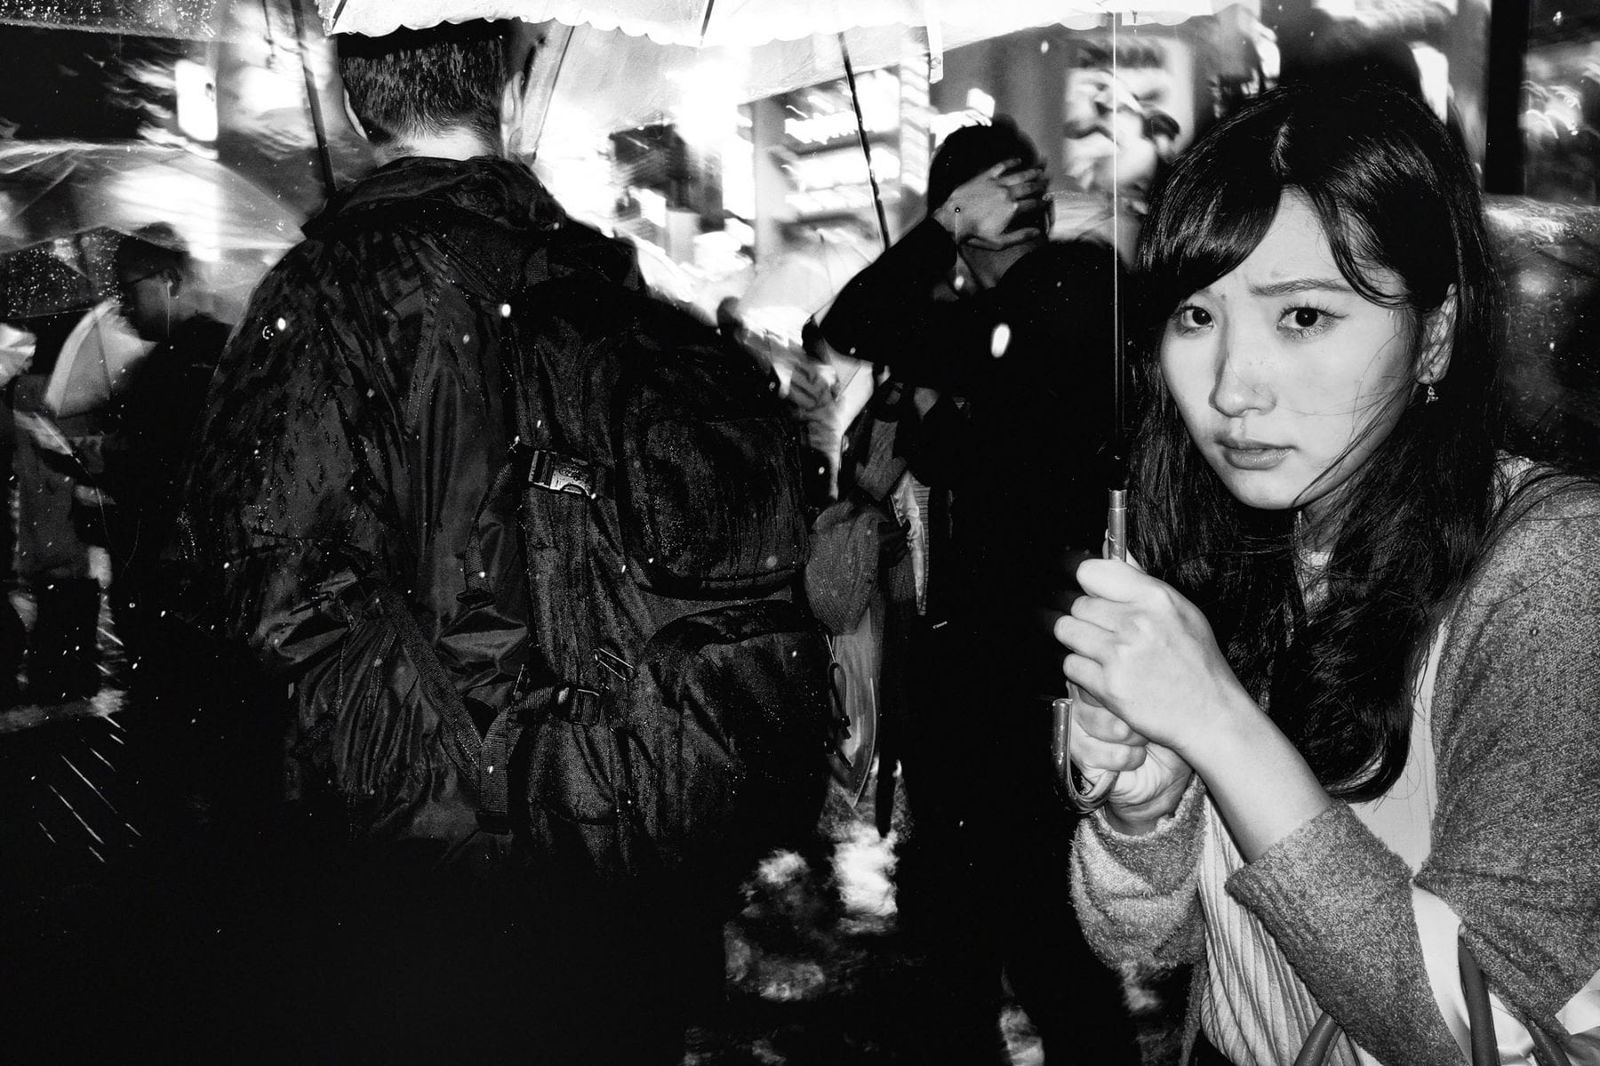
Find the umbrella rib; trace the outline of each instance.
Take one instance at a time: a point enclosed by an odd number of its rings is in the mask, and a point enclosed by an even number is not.
[[[715,0],[706,0],[702,12],[701,23],[699,35],[699,44],[703,46],[708,29],[715,3]]]
[[[891,243],[881,193],[872,161],[870,143],[859,98],[855,74],[844,32],[840,31],[837,36],[856,124],[859,144],[865,160],[870,187],[876,212],[883,249],[887,251]]]
[[[336,27],[348,0],[339,0],[331,16],[326,23],[330,27]],[[330,33],[335,31],[330,29]]]

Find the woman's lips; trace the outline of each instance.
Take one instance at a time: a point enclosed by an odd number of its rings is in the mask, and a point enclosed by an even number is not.
[[[1224,440],[1220,442],[1224,459],[1230,466],[1240,470],[1256,471],[1272,469],[1284,461],[1291,449],[1250,441],[1238,441]]]

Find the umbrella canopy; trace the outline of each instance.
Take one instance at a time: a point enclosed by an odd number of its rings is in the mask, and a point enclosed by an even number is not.
[[[751,47],[776,40],[791,40],[870,27],[930,26],[966,43],[1029,27],[1057,23],[1066,18],[1130,11],[1169,15],[1174,19],[1215,12],[1214,0],[990,0],[984,4],[965,0],[317,0],[327,32],[382,35],[403,27],[415,28],[479,18],[515,18],[530,22],[557,21],[574,26],[585,24],[671,45]]]
[[[55,29],[85,30],[175,39],[214,40],[224,35],[226,28],[222,16],[228,6],[228,0],[172,0],[160,3],[144,3],[115,0],[0,0],[0,23]]]
[[[58,356],[43,398],[45,408],[59,418],[103,409],[119,391],[127,375],[139,361],[153,349],[154,344],[138,337],[120,314],[115,301],[105,301],[91,308],[68,335]]]
[[[810,241],[761,264],[738,302],[738,315],[745,325],[753,331],[799,340],[804,321],[819,315],[829,305],[846,283],[870,263],[877,249],[863,243],[829,238],[819,233]]]
[[[300,237],[298,213],[214,160],[174,147],[148,143],[90,144],[71,142],[20,142],[0,149],[0,263],[0,274],[21,284],[22,278],[61,276],[45,290],[25,294],[7,285],[7,313],[14,315],[38,314],[92,305],[112,290],[108,249],[118,237],[153,222],[168,222],[186,242],[200,272],[199,282],[215,295],[222,318],[236,312],[266,267]],[[48,275],[18,268],[19,262],[48,265]]]
[[[118,235],[111,230],[95,229],[24,247],[10,252],[0,252],[0,316],[10,320],[40,317],[86,308],[116,294],[111,264]]]

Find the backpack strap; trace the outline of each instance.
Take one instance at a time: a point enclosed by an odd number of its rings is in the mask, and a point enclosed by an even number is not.
[[[437,709],[445,726],[450,748],[460,769],[470,778],[478,777],[483,744],[464,702],[449,680],[430,642],[425,638],[407,602],[389,583],[372,575],[368,580],[375,589],[381,609],[395,627],[402,646],[418,673],[423,693]]]
[[[507,768],[525,727],[525,711],[532,702],[524,698],[523,676],[519,676],[508,704],[493,720],[486,735],[480,737],[464,701],[450,681],[431,643],[427,640],[405,599],[387,582],[371,576],[381,609],[394,625],[402,646],[418,673],[423,692],[441,716],[451,755],[465,777],[476,784],[479,826],[489,833],[510,832],[508,775]]]

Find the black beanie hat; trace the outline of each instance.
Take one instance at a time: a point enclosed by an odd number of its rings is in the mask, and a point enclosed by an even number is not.
[[[997,115],[991,124],[960,127],[949,134],[936,153],[930,166],[926,208],[930,213],[943,204],[957,187],[994,165],[1013,158],[1021,159],[1023,166],[1037,165],[1039,157],[1034,145],[1009,118]]]

